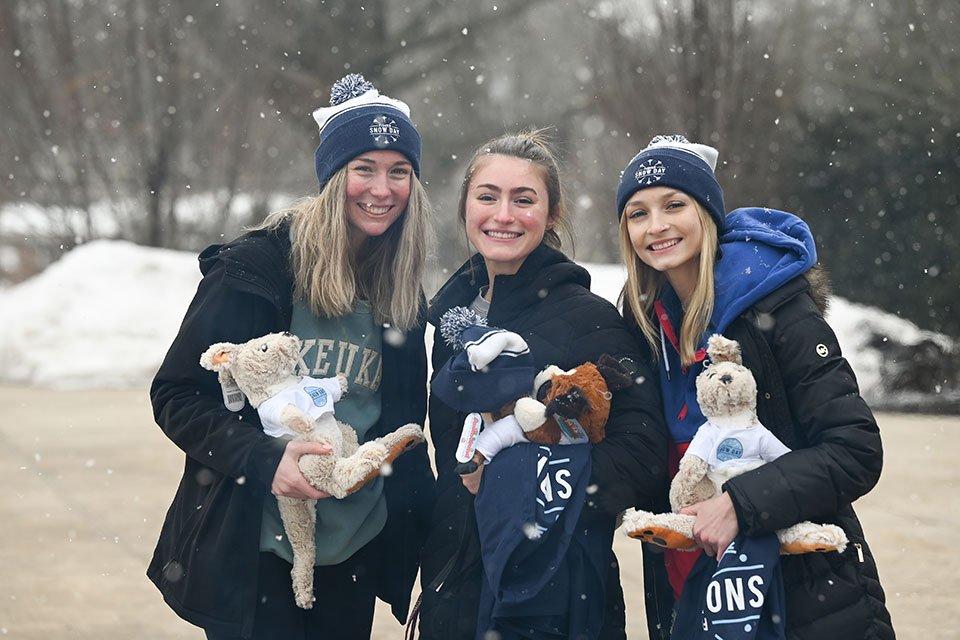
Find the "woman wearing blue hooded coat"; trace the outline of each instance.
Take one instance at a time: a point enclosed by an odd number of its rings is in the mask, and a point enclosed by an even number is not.
[[[781,557],[788,638],[894,638],[894,633],[874,560],[851,504],[878,482],[882,464],[882,448],[876,420],[859,394],[854,375],[823,315],[829,286],[818,266],[813,238],[805,222],[790,214],[765,208],[747,208],[725,213],[722,191],[714,175],[717,150],[676,136],[658,136],[626,166],[617,191],[620,247],[628,274],[621,298],[625,318],[658,356],[664,411],[671,434],[670,473],[674,476],[680,459],[704,418],[697,404],[695,380],[702,369],[707,337],[718,332],[740,343],[744,362],[758,381],[758,418],[793,451],[766,465],[725,482],[721,496],[684,508],[683,512],[695,515],[694,536],[707,555],[718,556],[739,535],[760,536],[805,520],[838,524],[851,541],[844,553],[814,553]],[[676,602],[699,553],[643,545],[648,624],[652,638],[670,638]]]

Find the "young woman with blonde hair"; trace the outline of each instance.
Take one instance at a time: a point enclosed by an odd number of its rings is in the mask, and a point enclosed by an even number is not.
[[[211,246],[200,255],[202,279],[179,332],[152,384],[151,397],[157,424],[187,454],[180,487],[165,520],[148,574],[178,615],[204,629],[208,638],[369,638],[376,596],[390,603],[399,620],[405,620],[423,536],[432,502],[433,480],[425,447],[415,448],[394,463],[390,477],[378,477],[341,501],[311,487],[298,468],[300,455],[327,453],[327,446],[270,437],[263,432],[257,413],[248,406],[236,413],[227,407],[216,377],[199,366],[199,355],[211,344],[223,341],[240,343],[270,332],[289,331],[301,338],[300,374],[324,377],[345,374],[349,390],[337,404],[337,418],[354,427],[361,442],[386,434],[404,423],[424,423],[426,404],[426,364],[421,283],[430,208],[419,180],[421,140],[404,103],[379,94],[362,76],[350,75],[334,85],[331,105],[313,113],[321,129],[315,160],[320,192],[268,217],[261,225],[227,244]],[[275,495],[317,500],[315,601],[309,611],[296,607],[291,585],[292,550],[283,533]]]
[[[894,638],[875,564],[851,503],[876,485],[882,465],[882,449],[877,422],[858,392],[855,377],[823,315],[828,286],[818,267],[813,238],[805,222],[790,214],[760,207],[725,212],[722,191],[714,173],[718,151],[678,136],[658,136],[626,165],[617,190],[620,248],[629,273],[620,299],[626,320],[657,355],[664,413],[670,432],[670,475],[676,474],[677,464],[704,419],[697,402],[695,379],[703,368],[706,340],[716,332],[739,342],[744,365],[752,370],[758,385],[758,419],[793,451],[724,483],[721,496],[682,509],[695,516],[694,537],[707,555],[719,558],[737,536],[758,537],[807,519],[840,525],[850,540],[847,551],[781,556],[786,635],[791,638]],[[700,632],[701,616],[674,617],[674,601],[687,602],[691,570],[713,560],[698,553],[668,549],[652,554],[645,549],[645,598],[651,637],[692,637],[691,624]],[[727,441],[723,456],[736,457],[740,443]],[[661,509],[670,507],[664,495]]]

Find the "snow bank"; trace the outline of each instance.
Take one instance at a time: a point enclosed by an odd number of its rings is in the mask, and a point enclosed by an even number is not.
[[[0,338],[0,381],[7,383],[68,388],[104,388],[143,386],[148,384],[174,336],[200,277],[195,254],[143,247],[121,241],[98,240],[78,247],[35,277],[0,293],[0,324],[4,329]]]

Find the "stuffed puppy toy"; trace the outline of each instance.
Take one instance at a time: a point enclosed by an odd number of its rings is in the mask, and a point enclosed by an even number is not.
[[[464,307],[454,307],[441,317],[440,330],[446,342],[462,353],[452,356],[431,383],[432,392],[447,405],[460,411],[479,413],[485,427],[476,435],[479,420],[468,416],[461,443],[456,471],[461,474],[471,473],[507,446],[526,441],[547,445],[589,442],[596,443],[603,439],[613,391],[631,385],[631,372],[613,357],[603,354],[596,365],[587,362],[567,372],[552,364],[535,376],[531,356],[526,343],[518,334],[487,325],[485,318]],[[538,399],[529,397],[532,392]]]
[[[534,381],[534,397],[525,397],[517,400],[514,415],[529,440],[540,444],[549,445],[587,439],[594,444],[603,440],[613,392],[632,385],[632,376],[630,370],[609,354],[601,354],[596,363],[586,362],[566,372],[554,365],[548,366],[537,375]]]
[[[667,548],[693,550],[698,546],[693,537],[694,515],[679,514],[681,508],[721,495],[723,482],[773,460],[791,450],[758,421],[756,411],[756,382],[750,370],[743,366],[738,343],[717,334],[710,337],[707,351],[710,362],[696,378],[698,404],[707,421],[700,427],[679,464],[679,469],[670,486],[670,500],[673,513],[655,514],[638,510],[627,512],[624,517],[625,535]],[[781,554],[795,554],[813,552],[843,551],[848,543],[843,530],[834,525],[820,525],[805,521],[777,531]]]
[[[346,390],[347,382],[343,375],[320,379],[295,375],[295,370],[300,358],[300,339],[291,333],[272,333],[241,344],[217,343],[208,348],[201,356],[200,365],[218,374],[228,408],[238,412],[242,407],[241,392],[258,411],[264,430],[268,435],[326,444],[332,447],[330,454],[302,456],[299,461],[300,470],[313,487],[339,499],[346,497],[373,479],[401,454],[424,440],[422,429],[414,424],[408,424],[381,438],[360,445],[355,430],[334,418],[334,404]],[[300,608],[311,609],[313,600],[313,569],[315,562],[316,501],[279,496],[277,500],[284,529],[292,547],[294,559],[291,574],[296,603]]]

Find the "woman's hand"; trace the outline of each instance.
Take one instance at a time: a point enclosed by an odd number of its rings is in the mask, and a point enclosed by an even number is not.
[[[290,441],[286,446],[284,453],[278,466],[271,487],[271,492],[277,496],[305,499],[318,499],[330,497],[330,494],[316,489],[305,478],[299,468],[299,459],[302,455],[311,454],[321,455],[329,453],[333,448],[329,445],[312,442]]]
[[[483,470],[485,465],[481,463],[476,470],[468,474],[461,475],[461,480],[464,486],[471,494],[476,495],[479,487]]]
[[[693,537],[709,556],[716,557],[723,553],[739,532],[739,526],[732,500],[728,493],[724,492],[720,496],[685,507],[679,513],[697,516],[693,528]]]

